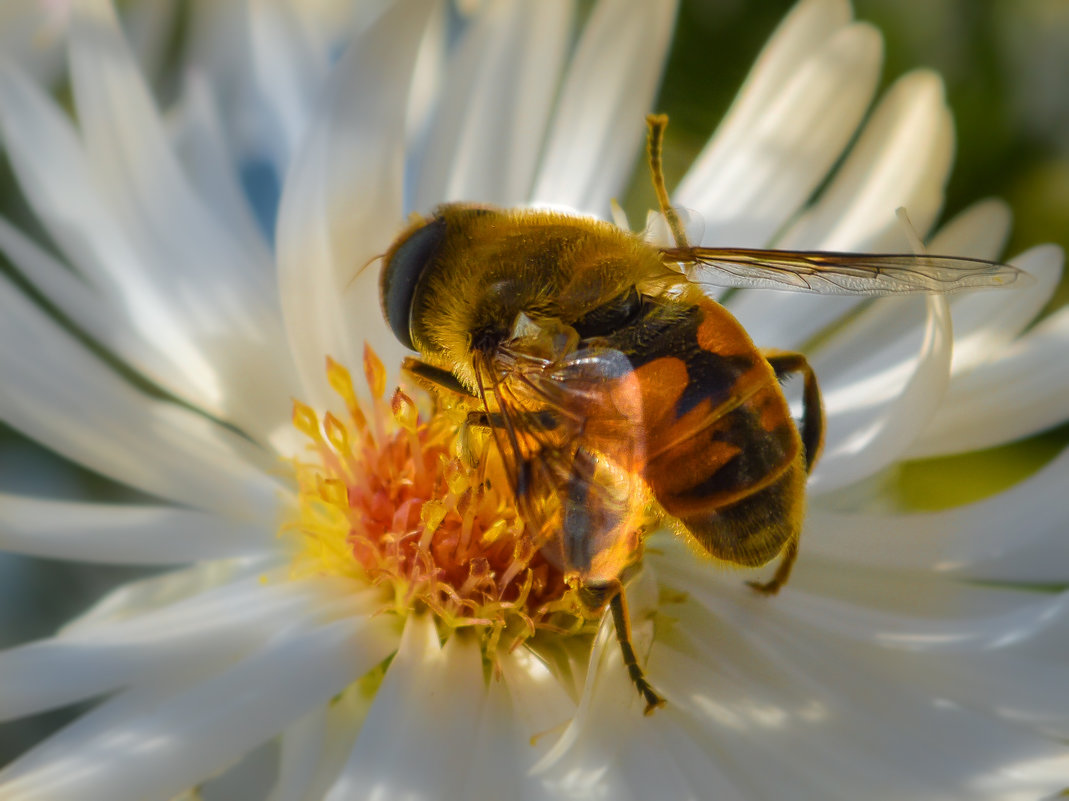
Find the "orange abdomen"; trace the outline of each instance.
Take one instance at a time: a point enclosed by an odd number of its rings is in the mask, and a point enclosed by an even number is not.
[[[643,328],[648,339],[630,355],[641,392],[646,450],[645,478],[658,502],[713,556],[752,567],[770,561],[799,530],[804,512],[805,467],[801,440],[772,368],[756,349],[741,325],[722,306],[705,299],[693,304],[662,302],[650,310],[651,318]]]

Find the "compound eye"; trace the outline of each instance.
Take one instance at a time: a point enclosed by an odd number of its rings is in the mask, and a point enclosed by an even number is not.
[[[380,298],[384,314],[391,329],[400,342],[409,348],[415,350],[410,331],[411,311],[416,288],[429,267],[433,263],[445,233],[445,221],[439,216],[403,235],[391,246],[385,257],[380,278]]]

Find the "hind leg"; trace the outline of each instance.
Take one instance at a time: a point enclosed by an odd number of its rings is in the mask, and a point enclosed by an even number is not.
[[[762,354],[776,373],[778,379],[793,373],[802,373],[804,380],[802,428],[800,432],[805,450],[807,473],[811,473],[812,469],[820,454],[823,444],[825,425],[821,394],[814,371],[802,353],[772,350],[763,350]]]

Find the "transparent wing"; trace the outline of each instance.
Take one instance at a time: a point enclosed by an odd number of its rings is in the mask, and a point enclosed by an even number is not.
[[[587,580],[603,572],[615,578],[631,554],[645,504],[642,475],[645,455],[640,399],[630,362],[623,354],[610,349],[582,350],[554,362],[534,356],[521,348],[505,346],[488,359],[477,360],[481,389],[492,432],[523,517],[542,552],[565,570],[577,570]]]
[[[744,287],[788,289],[826,294],[859,294],[874,295],[917,292],[947,293],[974,288],[1026,285],[1032,280],[1026,273],[1010,265],[971,258],[907,254],[879,254],[689,247],[662,249],[662,258],[666,264],[680,264],[688,278],[694,283],[724,287]]]

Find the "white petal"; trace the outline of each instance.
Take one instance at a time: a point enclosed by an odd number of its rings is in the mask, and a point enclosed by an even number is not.
[[[541,732],[537,730],[526,730],[525,721],[519,720],[512,696],[513,690],[506,681],[492,680],[482,707],[478,730],[464,759],[456,766],[466,774],[464,784],[457,795],[457,799],[545,799],[545,792],[537,778],[530,775],[530,769],[541,752],[535,739]],[[551,694],[547,701],[552,702]]]
[[[972,793],[977,775],[1009,777],[1018,761],[1048,759],[1061,752],[1059,743],[1013,719],[1013,712],[1035,714],[1038,697],[1020,693],[1005,707],[982,691],[985,684],[1005,682],[1004,662],[987,663],[983,640],[973,642],[967,656],[947,665],[945,651],[909,650],[887,642],[869,646],[883,622],[870,614],[866,632],[863,619],[848,637],[829,607],[811,608],[794,593],[779,599],[736,596],[743,586],[719,595],[708,592],[712,584],[698,572],[688,580],[658,561],[658,573],[691,597],[671,609],[677,622],[657,655],[657,666],[674,704],[690,718],[695,738],[747,793],[746,797],[793,798],[1003,798],[999,793]],[[982,681],[978,689],[970,686],[973,675]],[[946,632],[954,633],[953,620],[946,620]],[[775,772],[761,769],[772,761]]]
[[[212,211],[252,257],[266,264],[272,263],[274,257],[249,205],[249,199],[239,182],[238,161],[227,138],[216,89],[204,73],[190,71],[183,85],[180,105],[172,111],[174,148],[199,197],[211,205]]]
[[[938,414],[933,418],[928,429],[915,442],[908,454],[913,458],[970,451],[999,445],[1037,432],[1065,421],[1069,415],[1069,364],[1065,357],[1069,344],[1069,309],[1062,309],[1041,322],[1013,344],[1000,350],[996,358],[980,364],[958,377],[951,383]]]
[[[753,76],[675,193],[674,203],[699,211],[707,225],[703,242],[742,247],[763,247],[809,197],[847,145],[875,93],[882,53],[880,35],[867,23],[828,28],[825,39],[813,42],[812,50],[797,52],[793,41],[800,33],[794,27],[806,21],[805,11],[817,11],[817,3],[802,4],[788,18],[760,56]],[[766,73],[782,77],[773,87]],[[784,60],[791,57],[790,70]]]
[[[992,198],[976,202],[942,225],[929,241],[927,247],[929,253],[951,255],[992,260],[998,259],[1009,237],[1012,221],[1012,212],[1004,201]]]
[[[442,201],[478,201],[504,206],[517,206],[527,201],[564,58],[574,8],[571,2],[540,4],[515,0],[490,6],[469,30],[448,65],[415,195],[414,210],[425,212]]]
[[[36,0],[9,0],[0,7],[0,49],[8,60],[20,64],[36,78],[41,85],[53,85],[60,73],[65,53],[62,43],[66,17],[65,4],[46,4]]]
[[[862,363],[871,366],[887,362],[892,354],[910,348],[910,338],[925,323],[921,304],[901,298],[890,298],[872,302],[857,318],[838,330],[818,348],[813,360],[823,383],[833,376],[856,371]],[[986,258],[997,257],[997,246],[1008,232],[1009,221],[1008,210],[1001,202],[979,203],[950,222],[931,242],[927,252]],[[1019,293],[1015,290],[1008,292],[977,291],[958,293],[948,297],[954,337],[954,354],[952,365],[957,366],[960,360],[962,340],[985,331],[990,318],[998,316],[991,301],[1003,301],[999,306],[1004,316],[1016,320],[1020,316],[1013,313],[1014,301],[1019,299]],[[988,313],[984,316],[976,313],[978,303]],[[997,339],[993,333],[982,339]]]
[[[130,364],[151,363],[160,356],[150,350],[145,354],[143,341],[125,326],[104,295],[42,249],[4,218],[0,218],[0,250],[31,284],[87,335],[112,348]]]
[[[274,530],[262,523],[229,521],[222,517],[193,510],[162,506],[115,504],[49,500],[0,494],[0,547],[8,551],[46,557],[118,564],[174,564],[239,555],[273,548]]]
[[[177,23],[177,0],[152,0],[152,2],[142,2],[124,10],[123,27],[130,40],[131,49],[136,55],[141,72],[153,80],[158,79],[169,51],[170,39]]]
[[[112,204],[111,213],[122,225],[139,258],[139,267],[159,301],[181,316],[202,357],[211,361],[222,396],[218,402],[227,417],[262,434],[274,429],[288,414],[286,399],[293,388],[284,342],[273,274],[269,266],[248,253],[195,195],[167,139],[158,114],[122,38],[108,0],[88,0],[76,7],[71,26],[72,81],[83,137],[96,184]],[[229,347],[219,348],[219,340],[225,339]]]
[[[613,770],[625,791],[619,796],[641,801],[652,798],[689,799],[693,801],[715,798],[719,801],[742,800],[748,797],[702,749],[677,708],[668,708],[653,716],[633,723],[627,745],[617,757]]]
[[[760,645],[780,625],[798,625],[862,646],[877,646],[888,651],[933,654],[978,653],[1000,650],[1019,655],[1024,648],[1047,648],[1053,644],[1060,653],[1066,646],[1062,635],[1069,626],[1069,594],[1054,594],[1015,588],[992,587],[918,571],[893,571],[842,564],[805,551],[779,601],[754,594],[735,574],[718,575],[710,564],[672,542],[667,548],[659,543],[659,551],[652,559],[667,585],[688,591],[695,601],[708,608],[741,637]],[[772,627],[762,635],[756,628],[766,625]]]
[[[509,691],[512,704],[512,713],[531,745],[532,752],[537,756],[544,754],[552,742],[549,734],[571,719],[575,711],[575,704],[560,681],[542,660],[526,649],[519,649],[500,659],[503,680]]]
[[[548,783],[568,795],[581,795],[606,784],[611,794],[622,792],[618,776],[614,776],[610,769],[613,759],[625,742],[627,733],[642,716],[641,700],[624,667],[610,616],[605,614],[592,650],[584,688],[573,719],[557,741],[534,768]],[[633,621],[633,633],[637,652],[645,655],[652,635],[651,621]]]
[[[1056,742],[998,720],[952,700],[954,683],[945,684],[949,697],[931,696],[914,686],[916,674],[881,669],[877,655],[857,654],[802,630],[797,638],[784,631],[761,652],[741,651],[737,643],[721,643],[733,650],[724,655],[705,649],[692,659],[667,651],[662,660],[667,681],[680,696],[680,708],[687,713],[692,740],[706,745],[710,760],[736,781],[745,798],[840,799],[1003,799],[1003,794],[973,792],[972,783],[981,772],[1012,775],[1013,764],[1023,757],[1049,757],[1059,752]],[[691,625],[716,626],[716,618],[691,619]]]
[[[954,145],[953,127],[938,74],[918,70],[899,79],[881,100],[834,179],[817,201],[776,244],[780,247],[796,249],[865,250],[900,249],[904,242],[894,210],[904,206],[919,234],[926,235],[942,205],[942,193],[950,168]]]
[[[875,349],[845,372],[823,383],[827,428],[824,452],[810,480],[810,488],[817,493],[831,491],[871,476],[898,459],[936,411],[948,382],[952,342],[949,311],[944,297],[930,296],[926,299],[927,315],[920,349],[915,357],[909,356],[909,345],[915,346],[915,339],[892,343],[883,350]],[[898,297],[885,300],[900,309]],[[819,355],[813,366],[821,374]],[[904,301],[920,305],[919,299]]]
[[[1063,255],[1059,248],[1049,245],[1034,248],[1014,258],[1011,263],[1028,273],[1032,280],[1030,285],[1009,288],[1005,291],[991,290],[962,293],[951,300],[955,335],[953,373],[960,374],[987,360],[1014,339],[1034,320],[1053,294],[1062,275]],[[934,243],[931,252],[936,252]]]
[[[940,511],[909,514],[838,512],[815,506],[810,510],[803,536],[803,552],[819,553],[844,563],[887,569],[911,569],[954,572],[977,578],[1025,582],[1063,582],[1069,578],[1066,560],[1058,557],[1069,547],[1064,532],[1064,516],[1061,496],[1069,481],[1069,451],[1065,451],[1040,471],[1007,490],[979,502]],[[1017,565],[1016,554],[1032,556],[1021,565]]]
[[[279,554],[260,555],[260,556],[201,562],[191,567],[125,583],[105,595],[87,610],[63,626],[61,634],[90,632],[96,628],[177,603],[253,575],[267,575],[279,569]]]
[[[0,386],[0,415],[19,430],[65,456],[123,482],[156,495],[203,509],[216,509],[233,519],[271,520],[281,489],[268,475],[274,460],[233,432],[183,408],[151,398],[118,377],[82,344],[76,341],[0,279],[0,372],[6,379]]]
[[[318,707],[289,727],[282,735],[281,754],[278,779],[268,801],[299,801],[324,798],[344,766],[372,701],[373,696],[358,683],[333,699],[327,708]]]
[[[476,641],[463,635],[451,637],[443,649],[439,644],[437,630],[429,616],[409,616],[398,652],[392,661],[343,772],[326,797],[326,801],[341,801],[359,796],[374,801],[381,799],[459,799],[465,776],[456,769],[467,753],[476,734],[485,692],[481,653]]]
[[[610,200],[621,190],[631,170],[637,148],[645,133],[644,116],[649,110],[657,88],[676,13],[676,0],[638,4],[625,0],[600,0],[591,14],[565,79],[532,196],[533,203],[558,204],[601,217],[608,216]]]
[[[391,651],[395,642],[391,624],[384,618],[348,618],[315,630],[283,633],[259,652],[219,675],[186,688],[163,685],[122,694],[77,721],[0,772],[0,788],[11,797],[103,799],[141,801],[146,798],[167,798],[231,765],[256,746],[269,739],[314,706],[325,703],[351,681],[367,672]]]
[[[249,654],[282,631],[311,627],[339,616],[339,605],[347,616],[371,615],[382,601],[378,593],[354,592],[351,582],[281,582],[266,586],[258,575],[159,609],[92,628],[69,630],[56,637],[0,652],[0,666],[5,688],[0,705],[0,719],[10,719],[83,700],[138,683],[156,683],[170,676],[190,678],[219,668]]]
[[[203,73],[217,98],[227,139],[234,148],[240,165],[244,160],[256,160],[262,167],[275,152],[271,146],[278,131],[268,129],[262,123],[266,116],[262,96],[255,91],[249,25],[248,3],[220,3],[213,0],[194,0],[190,3],[185,41],[186,62],[198,72]]]
[[[87,0],[75,6],[71,27],[72,80],[81,128],[92,168],[101,188],[116,199],[116,209],[129,222],[131,234],[142,232],[150,235],[141,243],[159,258],[145,265],[163,286],[172,288],[183,279],[198,282],[202,315],[215,314],[241,331],[250,308],[274,306],[272,276],[240,250],[223,229],[215,224],[193,193],[171,149],[158,114],[116,23],[114,12],[107,0]],[[215,287],[217,294],[204,293],[204,286]]]
[[[930,228],[942,204],[942,194],[953,152],[953,130],[940,79],[930,72],[914,72],[898,80],[881,100],[835,176],[816,202],[774,244],[779,248],[860,251],[909,251],[894,210],[904,206],[922,238]],[[795,293],[748,290],[733,296],[729,308],[762,347],[796,348],[854,308],[863,299],[857,297],[799,296]]]
[[[306,36],[307,32],[298,19],[297,5],[279,0],[253,0],[248,7],[253,78],[265,112],[263,120],[277,145],[275,155],[277,165],[286,165],[296,148],[311,116],[313,103],[325,77],[327,64],[319,58],[324,53]]]
[[[782,86],[790,81],[801,65],[811,58],[812,54],[827,46],[828,41],[851,22],[852,10],[847,0],[804,0],[798,2],[781,22],[760,55],[741,90],[730,113],[731,118],[739,120],[737,125],[752,124],[781,92]]]
[[[145,282],[137,260],[92,184],[86,155],[70,123],[43,92],[13,70],[0,68],[0,127],[20,184],[39,219],[68,258],[97,288],[114,291],[125,308],[129,327],[164,355],[146,360],[145,374],[202,408],[210,407],[220,393],[210,369],[188,341],[188,334],[170,311],[160,308]],[[40,276],[46,268],[34,268],[25,257],[19,265],[44,290],[61,289]],[[85,312],[78,312],[74,319],[86,325],[86,330],[96,333],[101,326],[90,326]],[[53,300],[62,308],[71,305],[69,290]],[[48,153],[48,159],[39,158],[39,153]],[[118,325],[120,335],[127,326]],[[100,336],[102,342],[112,338]]]
[[[285,182],[280,212],[278,238],[279,282],[288,333],[306,391],[306,400],[327,407],[330,396],[324,373],[324,359],[330,356],[353,370],[360,366],[363,343],[368,341],[386,364],[399,364],[403,349],[388,330],[377,307],[377,270],[367,268],[354,280],[362,266],[386,249],[401,224],[405,102],[417,49],[431,6],[424,0],[404,0],[395,4],[350,44],[320,99],[320,106]]]
[[[182,249],[160,255],[160,242],[148,243],[145,223],[123,228],[122,216],[94,182],[89,157],[70,124],[48,97],[13,70],[0,68],[0,127],[22,187],[38,216],[67,257],[97,289],[114,297],[114,309],[98,303],[109,317],[101,323],[97,315],[79,311],[71,315],[104,343],[111,343],[149,378],[195,406],[260,431],[288,415],[289,367],[284,348],[271,348],[272,335],[279,336],[278,311],[251,302],[224,321],[210,313],[205,298],[226,294],[214,279],[186,268],[193,263],[224,280],[230,267],[220,267],[209,251],[200,251],[184,261],[177,256],[199,241],[195,235],[187,236]],[[41,276],[48,270],[24,253],[22,268],[32,272],[42,289],[69,289]],[[62,295],[55,300],[62,308],[73,300]],[[222,331],[228,331],[227,348],[219,347]],[[242,333],[237,320],[252,320]]]

